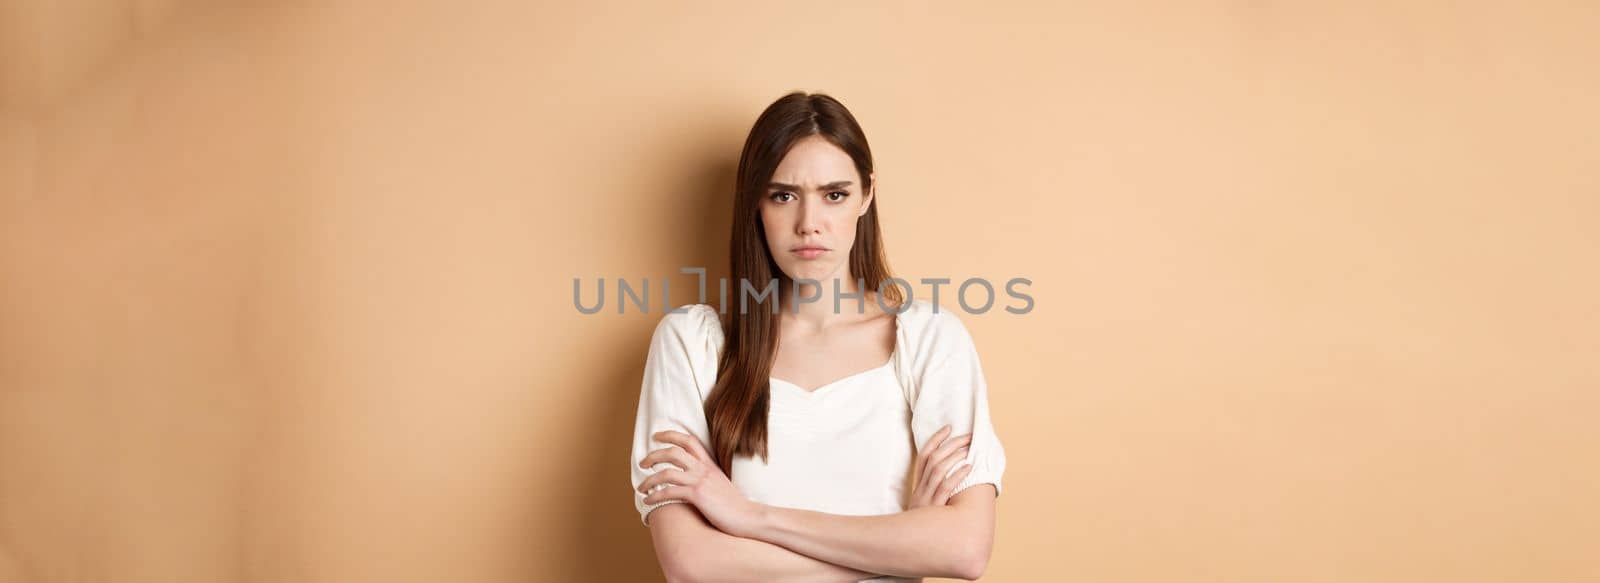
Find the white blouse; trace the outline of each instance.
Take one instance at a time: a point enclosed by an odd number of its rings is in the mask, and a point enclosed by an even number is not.
[[[957,316],[924,300],[914,300],[896,318],[895,346],[887,362],[809,391],[781,379],[770,377],[768,431],[769,464],[757,456],[735,456],[728,478],[748,499],[768,505],[847,515],[881,515],[904,511],[911,484],[910,470],[916,453],[941,426],[951,425],[951,436],[974,433],[966,459],[973,467],[954,492],[987,482],[999,493],[1006,456],[990,420],[986,384],[972,338]],[[697,437],[704,446],[711,442],[703,406],[717,378],[718,359],[725,339],[714,307],[699,303],[663,317],[655,329],[647,357],[636,420],[630,463],[635,505],[645,526],[650,512],[677,499],[646,505],[636,488],[655,472],[676,467],[666,462],[642,469],[637,464],[650,452],[670,445],[651,438],[658,431],[675,430]]]

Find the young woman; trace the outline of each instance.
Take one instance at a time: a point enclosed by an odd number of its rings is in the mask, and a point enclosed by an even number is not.
[[[794,92],[775,101],[759,116],[746,140],[737,173],[731,239],[730,300],[718,307],[699,303],[669,313],[657,324],[646,361],[632,449],[634,500],[669,581],[915,581],[931,576],[975,579],[984,571],[990,552],[1005,455],[989,419],[986,385],[971,337],[955,315],[923,300],[905,302],[888,269],[879,228],[872,157],[863,132],[846,107],[827,95]],[[760,298],[774,281],[777,293]]]

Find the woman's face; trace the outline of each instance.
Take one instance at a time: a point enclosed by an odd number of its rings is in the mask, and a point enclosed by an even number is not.
[[[863,192],[860,178],[853,161],[847,153],[821,136],[813,135],[799,140],[788,152],[775,170],[760,206],[760,212],[766,236],[766,243],[779,268],[791,279],[812,279],[823,283],[823,293],[831,293],[832,287],[826,280],[836,277],[849,280],[849,257],[856,234],[857,219],[866,213],[871,204],[873,192]],[[853,288],[853,283],[841,281],[841,290]]]

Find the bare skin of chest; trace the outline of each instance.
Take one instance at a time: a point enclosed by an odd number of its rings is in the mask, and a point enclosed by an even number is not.
[[[772,371],[773,376],[810,391],[863,372],[885,365],[893,351],[895,339],[895,320],[893,314],[870,310],[865,315],[821,329],[809,329],[803,325],[785,322],[781,327],[777,352]]]

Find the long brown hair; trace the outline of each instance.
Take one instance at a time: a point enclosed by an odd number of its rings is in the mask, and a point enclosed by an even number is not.
[[[845,106],[827,94],[796,92],[785,95],[769,105],[755,121],[742,150],[736,178],[730,246],[730,291],[741,293],[743,280],[756,289],[762,289],[776,279],[781,287],[788,284],[767,246],[759,210],[769,182],[779,163],[797,141],[818,134],[850,155],[858,172],[864,194],[872,189],[873,160],[864,132]],[[730,317],[724,325],[725,344],[719,360],[718,379],[704,406],[711,439],[710,449],[720,467],[731,474],[731,462],[736,455],[759,456],[766,462],[770,377],[779,338],[779,318],[768,306],[758,305],[748,311],[729,309]],[[891,276],[884,250],[878,218],[879,198],[876,193],[868,211],[859,218],[849,261],[850,276],[865,284],[859,293],[880,289],[887,306],[898,306],[903,298],[899,285],[883,285]]]

